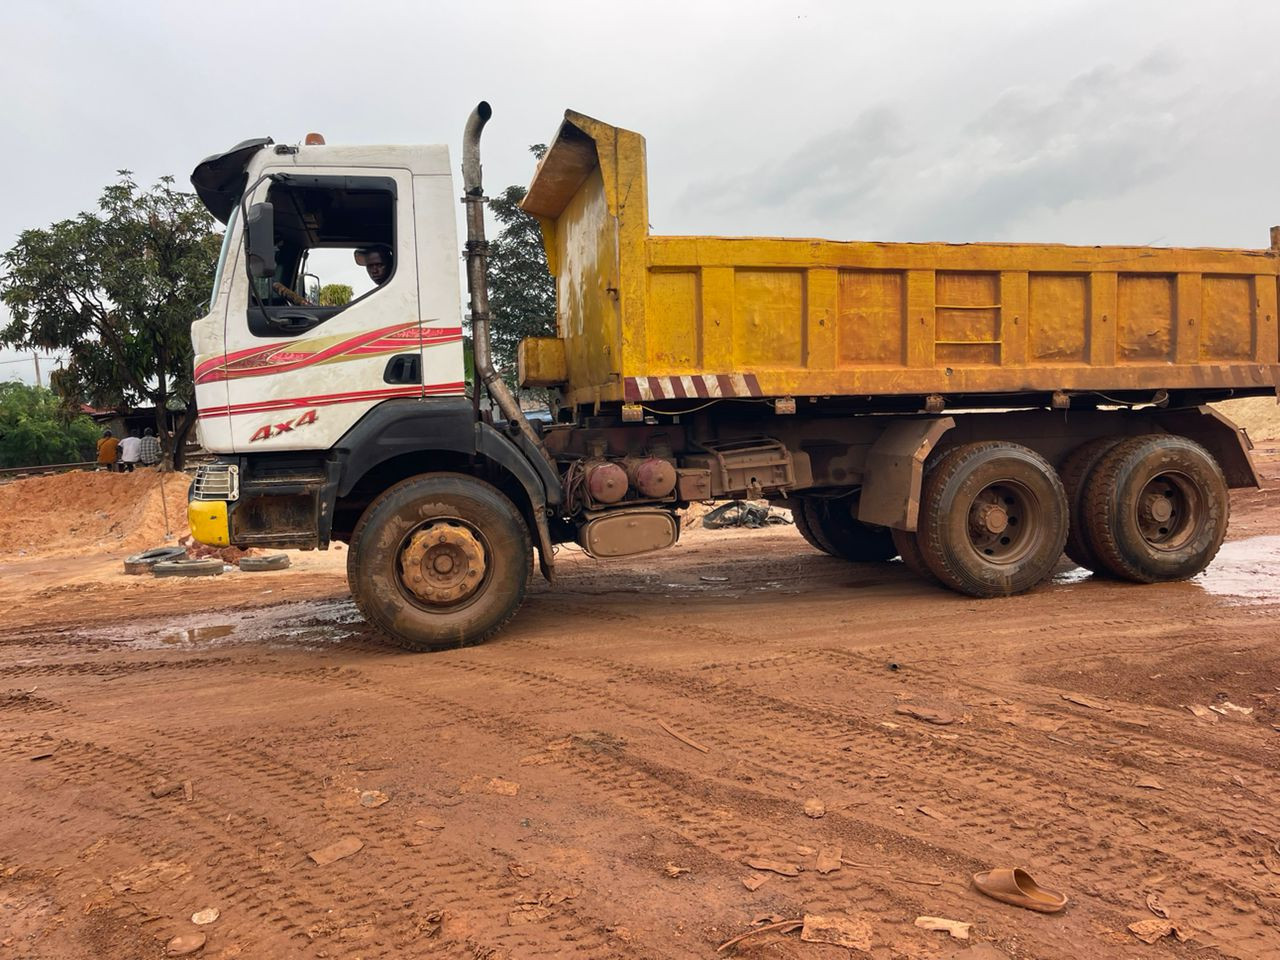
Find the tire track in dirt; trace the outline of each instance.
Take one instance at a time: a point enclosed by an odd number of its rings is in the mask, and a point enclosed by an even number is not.
[[[1275,913],[1259,902],[1268,895],[1244,875],[1248,867],[1235,849],[1240,837],[1221,838],[1210,828],[1190,838],[1185,829],[1156,846],[1139,845],[1147,864],[1135,863],[1132,857],[1110,854],[1114,837],[1132,833],[1131,798],[1112,795],[1100,798],[1092,776],[1085,780],[1093,788],[1087,814],[1059,802],[1053,810],[1016,804],[992,817],[988,795],[955,796],[959,785],[976,775],[988,792],[1011,798],[1050,795],[1056,784],[1048,775],[1011,774],[1000,758],[976,770],[974,757],[956,758],[938,754],[935,741],[909,744],[903,739],[878,737],[873,743],[824,710],[818,714],[801,705],[761,696],[746,688],[727,690],[722,687],[697,691],[732,703],[735,709],[746,705],[794,715],[783,718],[792,762],[813,779],[829,778],[829,759],[836,740],[853,746],[856,753],[870,753],[902,770],[911,770],[912,788],[899,794],[882,788],[880,798],[886,805],[899,805],[921,796],[944,810],[956,836],[990,836],[1012,849],[1025,849],[1015,825],[1021,815],[1028,824],[1042,821],[1047,811],[1058,825],[1057,849],[1043,854],[1060,874],[1082,876],[1102,899],[1130,909],[1139,907],[1134,895],[1154,867],[1163,867],[1209,890],[1225,883],[1236,898],[1274,921]],[[1216,943],[1239,956],[1256,957],[1257,924],[1245,924],[1201,898],[1183,896],[1174,890],[1161,896],[1186,921],[1209,934]],[[455,664],[473,672],[481,669],[495,676],[508,669],[527,682],[541,682],[546,695],[557,689],[571,689],[576,699],[598,698],[601,706],[626,709],[617,699],[598,696],[598,687],[564,675],[469,664]],[[741,738],[742,729],[759,729],[763,721],[758,713],[708,728],[702,715],[697,735],[708,744],[749,756],[756,752]],[[651,681],[657,672],[606,661],[599,668],[634,681]],[[787,776],[771,764],[772,749],[754,757],[761,768],[783,778]],[[659,680],[675,681],[684,696],[690,695],[683,676],[658,675]],[[801,762],[796,751],[810,741],[809,758]],[[630,708],[642,718],[656,719],[656,713]],[[923,770],[941,767],[945,776],[925,775]],[[1204,862],[1216,863],[1221,873],[1202,868]],[[1104,868],[1079,866],[1104,861]],[[814,725],[828,729],[815,737]]]

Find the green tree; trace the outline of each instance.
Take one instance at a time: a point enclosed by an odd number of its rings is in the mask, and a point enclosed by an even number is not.
[[[173,177],[164,177],[149,190],[141,190],[127,171],[120,171],[118,182],[105,188],[96,209],[44,228],[23,231],[16,244],[1,257],[0,299],[11,311],[11,321],[0,329],[0,342],[16,348],[68,352],[70,362],[50,379],[52,387],[66,400],[111,409],[155,405],[157,434],[167,446],[166,411],[184,405],[188,413],[178,437],[184,437],[194,419],[190,323],[205,311],[220,244],[213,220],[195,195],[175,189]]]
[[[317,298],[319,306],[345,306],[350,302],[353,295],[353,290],[351,285],[335,283],[321,286],[318,292]]]
[[[523,186],[511,185],[489,200],[489,208],[502,228],[490,247],[488,282],[492,317],[491,336],[495,365],[510,385],[516,387],[518,343],[528,336],[556,336],[554,279],[549,272],[540,228],[536,219],[518,207],[527,192]],[[530,151],[540,160],[546,151],[544,143],[530,146]]]
[[[92,460],[95,456],[99,429],[88,416],[72,413],[59,404],[58,398],[50,389],[11,381],[0,385],[0,468],[34,466]]]

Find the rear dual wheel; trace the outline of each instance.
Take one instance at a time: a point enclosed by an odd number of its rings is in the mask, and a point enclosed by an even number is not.
[[[512,618],[523,601],[532,567],[532,546],[527,526],[512,501],[490,484],[467,475],[442,473],[409,478],[384,492],[366,510],[353,531],[348,558],[348,578],[354,600],[366,619],[403,647],[420,652],[472,645],[489,638]]]
[[[1006,596],[1026,591],[1048,577],[1061,555],[1068,531],[1068,506],[1063,486],[1052,466],[1030,448],[1004,442],[971,443],[951,450],[929,469],[923,483],[916,543],[920,561],[939,582],[962,593],[978,597]]]
[[[1182,436],[1156,434],[1133,438],[1114,444],[1091,471],[1084,485],[1079,534],[1096,564],[1091,567],[1121,579],[1146,583],[1189,579],[1204,570],[1216,555],[1225,537],[1229,512],[1228,487],[1220,466],[1202,446]]]

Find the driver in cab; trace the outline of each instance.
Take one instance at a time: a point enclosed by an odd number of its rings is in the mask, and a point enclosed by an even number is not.
[[[357,264],[365,267],[370,278],[376,285],[380,286],[384,284],[392,273],[393,261],[393,253],[389,245],[379,244],[359,249],[355,252],[355,260]]]

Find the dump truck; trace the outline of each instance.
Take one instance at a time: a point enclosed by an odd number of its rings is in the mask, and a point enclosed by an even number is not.
[[[474,387],[466,379],[452,171],[446,146],[331,146],[315,135],[298,145],[251,139],[198,164],[191,182],[226,231],[207,316],[192,324],[200,441],[217,459],[199,468],[190,490],[189,521],[195,538],[210,545],[314,549],[345,541],[351,594],[365,618],[399,644],[422,651],[483,641],[515,616],[535,569],[553,581],[557,545],[574,544],[600,562],[661,550],[677,543],[683,509],[695,502],[756,497],[787,507],[813,549],[855,563],[901,562],[928,581],[978,598],[1021,594],[1045,580],[1065,554],[1098,575],[1145,583],[1189,579],[1212,561],[1227,531],[1229,488],[1258,485],[1247,436],[1208,404],[1226,398],[1276,393],[1280,229],[1265,250],[978,243],[907,243],[651,235],[643,137],[569,110],[534,173],[522,207],[539,221],[556,292],[556,336],[525,339],[519,350],[519,381],[550,396],[550,420],[528,418],[492,360],[480,139],[491,109],[482,102],[468,119],[461,148],[468,310],[474,344]],[[334,253],[366,266],[375,286],[343,304],[317,302],[315,265]]]

